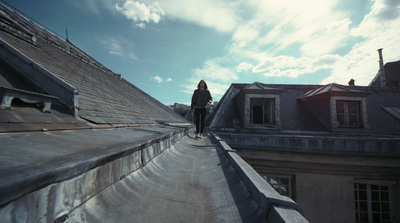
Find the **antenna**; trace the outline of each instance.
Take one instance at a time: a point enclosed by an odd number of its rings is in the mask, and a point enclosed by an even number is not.
[[[69,41],[68,36],[68,31],[67,26],[65,26],[66,30],[66,41],[70,42]]]

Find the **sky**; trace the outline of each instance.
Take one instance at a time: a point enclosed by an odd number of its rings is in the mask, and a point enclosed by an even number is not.
[[[165,105],[171,105],[175,103],[190,104],[192,95],[200,80],[204,79],[215,101],[219,101],[232,83],[248,83],[259,82],[267,84],[324,84],[335,83],[346,85],[350,79],[354,79],[356,85],[367,86],[379,70],[379,58],[377,49],[383,48],[383,57],[384,63],[400,60],[400,0],[200,0],[36,0],[0,0],[9,4],[54,32],[69,40],[99,62]]]

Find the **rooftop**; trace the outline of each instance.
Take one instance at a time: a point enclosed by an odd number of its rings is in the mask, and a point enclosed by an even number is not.
[[[143,222],[175,222],[184,221],[207,222],[263,222],[267,221],[286,222],[297,219],[301,222],[307,222],[303,216],[301,208],[292,200],[279,194],[246,163],[222,140],[212,133],[200,140],[194,140],[193,125],[176,113],[102,65],[70,42],[58,36],[34,21],[22,15],[16,10],[0,4],[0,96],[2,100],[0,112],[0,177],[0,219],[10,222],[64,222],[68,219],[79,222],[107,222],[111,221],[126,222],[138,221]]]

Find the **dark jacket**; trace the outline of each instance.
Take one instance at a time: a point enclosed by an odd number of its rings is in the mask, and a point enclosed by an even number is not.
[[[210,93],[208,89],[204,89],[201,96],[201,107],[206,107],[207,105],[207,103],[211,103],[212,102],[212,98]],[[200,90],[198,89],[196,89],[193,94],[191,102],[191,109],[193,110],[196,104],[196,102],[198,98],[200,95]]]

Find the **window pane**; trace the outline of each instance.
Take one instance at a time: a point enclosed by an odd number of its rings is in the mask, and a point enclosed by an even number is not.
[[[275,177],[271,177],[270,179],[270,183],[273,184],[278,184],[279,180],[279,178]]]
[[[269,112],[265,112],[264,115],[264,123],[271,123],[272,119],[271,121],[270,113]]]
[[[358,115],[349,115],[349,126],[355,126],[353,127],[359,126],[358,119]]]
[[[337,101],[336,104],[337,113],[344,113],[344,103],[339,101]]]
[[[361,190],[366,190],[366,184],[358,184],[358,188]]]
[[[374,213],[373,216],[373,222],[381,222],[380,219],[381,221],[380,214],[378,213]]]
[[[281,189],[280,193],[281,192],[280,194],[284,196],[289,196],[289,191],[287,187],[283,187],[282,185]]]
[[[381,211],[380,208],[380,203],[378,202],[372,202],[372,212],[380,212]]]
[[[272,184],[272,186],[275,190],[279,192],[280,188],[281,187],[277,184]]]
[[[367,199],[367,191],[359,191],[359,197],[360,201],[366,201]]]
[[[372,191],[371,194],[372,201],[379,201],[380,200],[379,191]]]
[[[389,193],[386,191],[382,191],[381,194],[381,200],[384,201],[389,201]]]
[[[361,119],[361,115],[359,107],[360,106],[360,102],[354,101],[336,101],[336,111],[337,115],[338,125],[342,127],[362,127]]]
[[[262,106],[260,105],[253,105],[253,123],[258,124],[262,124],[263,122],[263,113]]]
[[[360,221],[358,222],[364,222],[362,223],[366,222],[370,222],[368,220],[368,213],[362,212],[364,213],[360,213]]]
[[[339,125],[344,126],[345,125],[345,121],[344,114],[337,114],[337,118],[338,122]]]
[[[250,100],[251,112],[251,123],[256,124],[275,124],[275,107],[274,105],[275,99],[255,98],[251,98]]]
[[[390,206],[388,202],[384,202],[384,204],[383,202],[381,208],[382,206],[382,212],[386,212],[389,213],[390,211]]]
[[[382,222],[390,222],[390,215],[388,214],[382,214]]]
[[[358,110],[357,107],[358,103],[356,102],[349,102],[347,103],[348,109],[349,114],[357,114]]]
[[[371,190],[378,190],[381,188],[377,185],[371,185]]]
[[[274,110],[275,112],[274,104],[274,100],[272,99],[265,99],[264,102],[264,123],[267,124],[274,124]]]
[[[290,190],[289,184],[290,178],[281,177],[283,178],[277,177],[267,177],[267,182],[280,194],[284,196],[289,196],[291,195]]]
[[[284,185],[289,185],[289,178],[281,178],[281,184]]]
[[[360,202],[360,211],[368,211],[368,207],[367,202]]]

